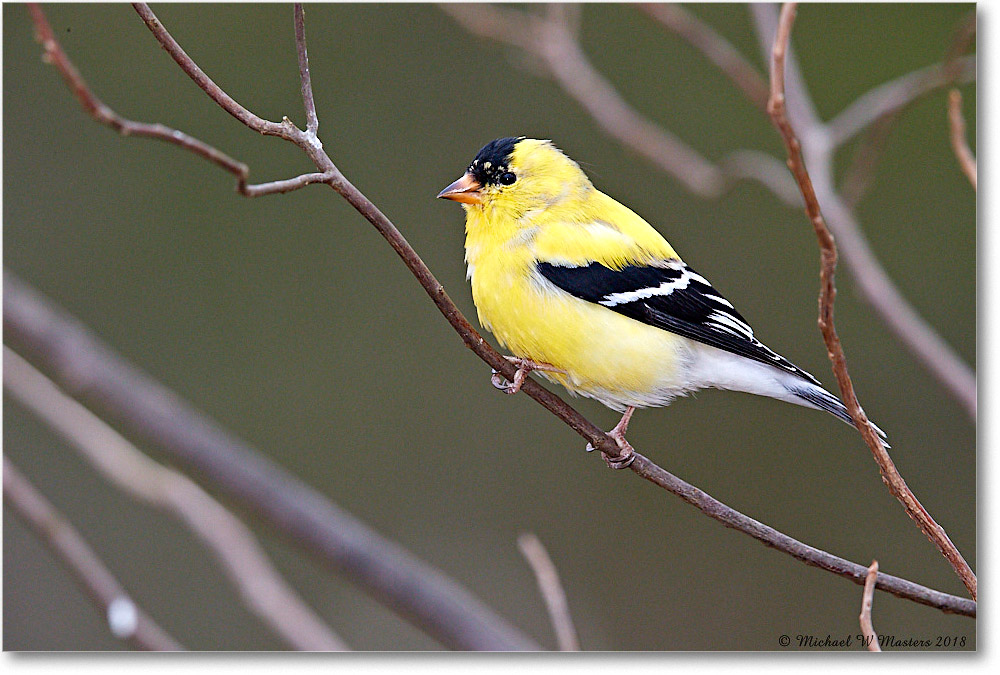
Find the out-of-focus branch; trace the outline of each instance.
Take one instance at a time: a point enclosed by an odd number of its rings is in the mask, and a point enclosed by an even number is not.
[[[752,179],[768,185],[785,183],[778,196],[793,195],[794,189],[784,172],[773,173],[770,166],[759,166],[749,163],[739,164],[739,171],[731,172],[729,163],[724,159],[717,165],[708,160],[669,131],[645,117],[628,104],[614,86],[595,69],[584,52],[572,28],[559,13],[550,12],[544,15],[487,4],[440,4],[441,9],[473,35],[514,46],[536,57],[543,70],[569,95],[611,136],[672,176],[694,194],[706,198],[715,198],[724,193],[738,179]]]
[[[977,580],[971,569],[945,532],[934,520],[909,489],[859,404],[847,367],[846,360],[834,323],[834,303],[836,292],[834,277],[837,260],[837,247],[833,236],[827,226],[803,157],[800,143],[786,113],[785,66],[790,36],[796,13],[797,3],[787,3],[783,6],[774,39],[771,61],[771,93],[768,110],[784,141],[789,160],[789,167],[799,186],[805,202],[807,214],[815,230],[821,251],[821,280],[819,324],[838,383],[842,398],[852,418],[879,466],[883,480],[891,492],[903,505],[906,511],[949,562],[975,599],[977,591]]]
[[[765,111],[769,93],[766,81],[754,66],[721,35],[679,4],[673,3],[642,3],[638,5],[641,10],[665,27],[679,36],[699,51],[721,71],[758,108]]]
[[[966,140],[965,123],[961,110],[962,98],[959,89],[952,89],[949,95],[949,107],[948,112],[950,128],[950,138],[953,150],[961,168],[969,180],[974,190],[977,190],[977,166],[976,159],[972,153]]]
[[[953,67],[944,62],[913,71],[870,90],[851,103],[826,124],[829,135],[828,142],[835,147],[842,145],[882,116],[904,108],[919,99],[941,88],[953,83],[964,84],[974,81],[976,76],[976,65],[975,56],[966,56],[954,60]]]
[[[547,551],[537,536],[532,533],[523,533],[518,538],[518,547],[532,569],[552,622],[560,651],[580,651],[580,646],[578,636],[572,620],[565,592],[561,584],[557,570]]]
[[[4,388],[82,453],[103,476],[134,497],[172,513],[190,528],[214,554],[250,609],[293,648],[311,651],[343,651],[348,647],[303,601],[272,566],[249,528],[188,478],[153,462],[94,414],[65,394],[52,382],[5,345],[3,367]]]
[[[116,638],[128,641],[140,649],[152,651],[178,651],[184,648],[137,606],[114,576],[78,532],[4,455],[3,460],[3,499],[31,528],[65,566],[95,604],[101,608],[111,631]]]
[[[859,617],[860,625],[868,651],[877,652],[881,651],[877,635],[874,629],[872,621],[872,611],[874,596],[875,584],[878,574],[878,563],[876,559],[869,567],[864,586],[861,609]]]
[[[471,645],[500,644],[525,649],[538,648],[484,608],[464,590],[414,559],[410,554],[375,533],[194,410],[178,396],[121,359],[81,325],[5,270],[3,280],[4,338],[30,355],[71,395],[82,398],[141,439],[162,448],[168,455],[201,471],[219,487],[273,524],[279,531],[324,560],[421,627],[447,644]],[[637,454],[631,467],[638,475],[672,493],[710,517],[800,561],[863,585],[867,568],[798,541],[731,508]],[[946,612],[975,617],[976,602],[938,591],[880,572],[878,589]],[[611,454],[617,446],[610,438],[603,448],[605,433],[533,379],[526,380],[522,389],[601,450]]]
[[[137,434],[211,476],[224,489],[262,513],[286,533],[337,566],[416,623],[449,644],[534,645],[500,621],[455,585],[430,573],[399,548],[385,541],[200,415],[166,389],[122,361],[74,321],[64,317],[5,270],[3,302],[5,337],[19,342],[46,365],[67,389],[82,395]],[[467,346],[500,374],[512,381],[516,367],[491,347],[474,329],[393,223],[339,172],[315,136],[297,130],[286,137],[306,152],[321,170],[335,175],[327,184],[354,207],[390,244]],[[861,584],[867,571],[864,567],[802,543],[731,508],[636,453],[630,469],[717,520],[799,560]],[[598,450],[614,459],[622,453],[616,441],[553,393],[529,377],[520,390],[551,412]],[[877,588],[952,613],[975,616],[977,603],[880,573]],[[175,60],[187,58],[158,21],[154,34]]]

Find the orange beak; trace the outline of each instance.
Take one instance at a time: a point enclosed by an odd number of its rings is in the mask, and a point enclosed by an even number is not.
[[[467,172],[460,178],[448,186],[437,195],[438,198],[442,198],[466,204],[482,204],[482,198],[481,191],[482,186],[471,174]]]

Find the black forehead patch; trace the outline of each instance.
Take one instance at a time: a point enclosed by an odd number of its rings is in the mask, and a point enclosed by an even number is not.
[[[507,171],[510,158],[516,144],[526,137],[507,137],[494,140],[484,146],[479,152],[470,165],[468,170],[480,184],[486,185],[491,184],[497,184],[500,176]]]

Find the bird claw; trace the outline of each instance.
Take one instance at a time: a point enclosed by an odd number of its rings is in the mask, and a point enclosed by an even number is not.
[[[497,389],[509,395],[515,394],[519,392],[529,373],[535,370],[564,373],[565,371],[548,364],[536,362],[529,359],[511,356],[505,356],[504,358],[518,367],[513,380],[509,381],[495,369],[491,369],[491,383]]]

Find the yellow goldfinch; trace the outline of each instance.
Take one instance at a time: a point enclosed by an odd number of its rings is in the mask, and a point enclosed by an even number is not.
[[[437,196],[462,203],[466,213],[466,256],[473,297],[481,323],[511,352],[518,371],[513,383],[493,382],[510,393],[516,393],[529,372],[536,371],[574,393],[593,398],[625,415],[611,433],[623,451],[614,468],[628,467],[633,452],[624,436],[634,408],[667,405],[676,397],[706,387],[748,392],[826,411],[854,426],[845,406],[813,377],[761,343],[743,317],[708,281],[685,264],[666,240],[641,217],[595,188],[579,166],[548,141],[522,138],[499,138],[483,147],[463,175]]]

